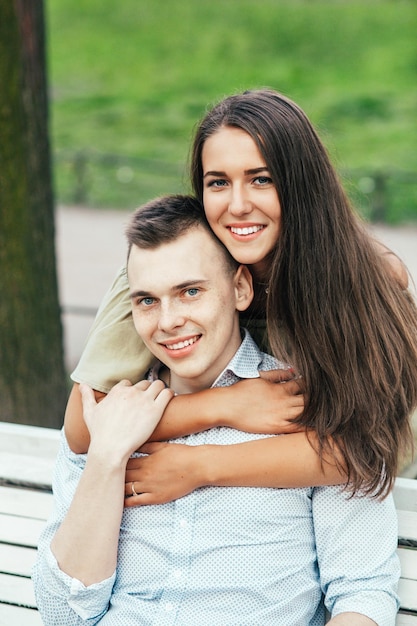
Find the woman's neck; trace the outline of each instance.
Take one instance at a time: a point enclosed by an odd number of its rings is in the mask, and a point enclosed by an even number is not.
[[[267,259],[265,259],[258,263],[248,266],[252,275],[254,282],[255,288],[257,284],[261,286],[267,287],[269,281],[269,277],[270,265]]]
[[[267,283],[263,284],[258,283],[254,281],[254,296],[252,301],[250,305],[246,311],[241,314],[241,318],[246,319],[264,319],[266,314],[267,287]]]

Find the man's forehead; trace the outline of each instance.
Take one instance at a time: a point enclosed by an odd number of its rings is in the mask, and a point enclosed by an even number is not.
[[[132,246],[128,264],[128,274],[129,282],[134,282],[131,287],[139,288],[139,283],[148,285],[153,282],[166,285],[170,284],[173,286],[201,280],[212,280],[224,273],[224,263],[223,252],[213,239],[211,235],[202,228],[191,230],[170,242],[164,243],[154,248],[141,248],[137,246]]]
[[[187,258],[190,263],[209,258],[214,262],[217,258],[219,263],[223,261],[224,254],[221,245],[207,229],[199,225],[189,229],[174,239],[164,242],[152,248],[138,246],[133,243],[129,260],[133,252],[133,257],[147,257],[157,259],[160,257],[185,258],[185,254],[189,254]]]

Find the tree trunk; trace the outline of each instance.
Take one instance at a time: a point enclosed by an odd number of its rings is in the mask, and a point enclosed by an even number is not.
[[[0,420],[53,427],[61,427],[66,397],[66,380],[63,357],[62,329],[58,296],[55,256],[54,225],[54,212],[48,134],[48,111],[45,60],[45,39],[43,5],[42,0],[0,0],[0,347]]]

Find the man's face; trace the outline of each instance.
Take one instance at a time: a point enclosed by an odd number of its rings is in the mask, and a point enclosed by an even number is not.
[[[252,298],[252,286],[248,270],[241,266],[235,274],[228,268],[221,249],[203,227],[196,226],[173,242],[164,244],[154,249],[143,249],[133,246],[128,260],[128,274],[134,323],[137,331],[150,351],[171,370],[171,387],[178,393],[193,392],[210,386],[232,358],[241,342],[238,311],[247,309]]]

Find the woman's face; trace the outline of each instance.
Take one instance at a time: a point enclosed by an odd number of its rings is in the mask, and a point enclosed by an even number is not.
[[[235,127],[222,127],[207,139],[202,150],[203,186],[203,201],[206,215],[212,229],[238,262],[252,267],[256,276],[261,279],[265,274],[267,257],[276,244],[280,232],[281,216],[281,209],[276,188],[271,179],[267,166],[254,141],[248,133]]]

